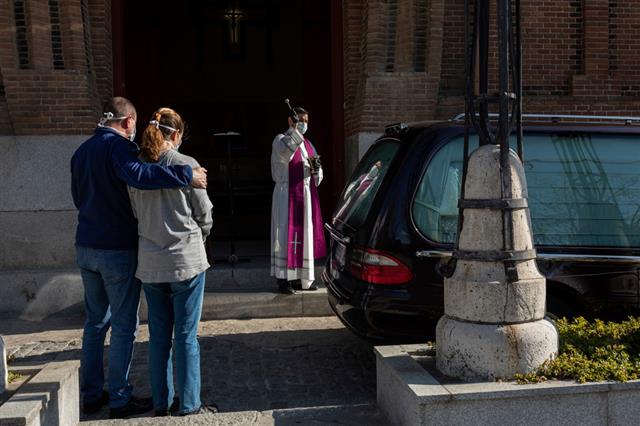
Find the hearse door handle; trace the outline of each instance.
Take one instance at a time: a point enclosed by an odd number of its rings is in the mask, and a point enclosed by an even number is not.
[[[415,253],[416,257],[421,258],[431,258],[444,259],[449,258],[453,255],[450,251],[430,250],[420,250]]]

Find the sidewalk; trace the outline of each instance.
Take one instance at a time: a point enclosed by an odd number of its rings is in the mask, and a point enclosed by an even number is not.
[[[216,403],[223,414],[212,416],[219,420],[191,418],[190,424],[302,424],[386,424],[376,407],[375,360],[370,346],[354,336],[334,317],[290,318],[202,321],[199,330],[201,350],[202,394],[204,403]],[[38,323],[15,320],[1,321],[0,327],[15,365],[41,364],[55,360],[79,359],[81,340],[81,317],[57,317]],[[147,373],[148,329],[144,323],[140,328],[136,344],[131,379],[137,395],[151,395]],[[87,417],[81,416],[81,421],[94,421],[108,419],[108,412],[106,408],[95,416]],[[150,424],[151,418],[129,420],[126,424]],[[184,424],[185,419],[169,419],[167,424]]]

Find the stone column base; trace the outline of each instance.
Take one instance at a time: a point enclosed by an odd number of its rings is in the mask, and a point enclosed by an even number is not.
[[[554,326],[546,319],[514,325],[480,324],[460,321],[444,316],[439,320],[436,330],[436,366],[443,374],[469,381],[477,380],[510,379],[516,374],[529,373],[538,367],[546,360],[555,357],[558,351],[558,334]]]

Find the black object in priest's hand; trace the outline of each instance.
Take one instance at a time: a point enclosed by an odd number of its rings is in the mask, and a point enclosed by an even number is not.
[[[320,155],[315,155],[317,156],[312,156],[308,158],[309,166],[311,170],[312,173],[316,173],[320,170],[321,166]]]

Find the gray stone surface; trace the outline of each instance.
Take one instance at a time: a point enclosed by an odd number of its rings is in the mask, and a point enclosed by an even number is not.
[[[201,321],[199,332],[200,340],[203,403],[217,403],[222,412],[287,410],[315,407],[369,404],[375,403],[375,362],[371,346],[361,341],[342,326],[338,319],[333,317],[320,317]],[[0,323],[0,333],[7,335],[9,351],[16,358],[15,365],[22,366],[80,358],[81,319],[72,325],[59,320],[47,323]],[[148,327],[141,325],[135,346],[131,380],[137,395],[151,395],[147,367],[148,347]],[[106,407],[100,413],[82,420],[96,420],[108,418]]]
[[[75,269],[59,269],[54,270],[22,270],[0,271],[0,314],[0,318],[11,318],[18,317],[29,320],[39,320],[79,304],[83,302],[83,287],[79,271]]]
[[[299,292],[294,295],[284,295],[277,293],[276,280],[269,276],[269,271],[264,265],[260,268],[251,268],[251,273],[244,274],[242,267],[235,271],[236,281],[232,284],[220,282],[230,274],[228,268],[215,266],[207,272],[206,292],[203,307],[203,319],[260,318],[298,316],[323,316],[332,314],[327,298],[326,291],[323,287],[314,292]],[[84,313],[82,304],[84,293],[79,269],[21,270],[0,271],[0,292],[3,296],[0,300],[0,318],[20,318],[34,321],[65,312],[80,314]],[[140,319],[146,319],[146,306],[144,294],[141,298]],[[319,267],[318,274],[323,270]]]
[[[519,385],[513,382],[488,382],[484,381],[469,383],[441,375],[434,367],[435,360],[430,356],[424,355],[427,347],[423,345],[376,347],[377,377],[377,399],[380,408],[393,425],[511,425],[621,425],[636,424],[640,410],[640,381],[624,383],[608,382],[580,384],[568,381],[552,381],[528,385]]]
[[[540,365],[558,351],[558,337],[554,327],[548,320],[542,320],[510,325],[498,324],[476,324],[455,320],[445,316],[440,319],[436,328],[437,356],[437,367],[443,374],[468,380],[512,378],[516,374],[525,374]]]
[[[35,376],[18,388],[14,394],[0,407],[0,425],[4,426],[13,425],[49,425],[76,426],[79,421],[79,380],[78,375],[79,361],[68,361],[64,362],[52,362],[45,365]]]
[[[528,373],[556,354],[558,349],[558,335],[553,325],[544,319],[546,290],[545,279],[538,270],[534,259],[515,262],[516,277],[506,277],[506,262],[501,260],[459,260],[451,277],[444,278],[444,314],[436,328],[436,349],[437,367],[445,374],[467,380],[503,378],[510,378],[517,373]],[[528,209],[513,210],[510,216],[497,209],[465,208],[462,214],[464,218],[457,249],[464,252],[489,251],[505,252],[509,247],[517,251],[534,249],[533,238]],[[510,153],[510,172],[512,187],[509,193],[502,194],[499,147],[495,145],[485,145],[477,149],[470,155],[465,186],[465,200],[527,199],[525,171],[514,152]],[[512,232],[505,244],[505,219]]]
[[[40,268],[48,269],[53,268],[75,268],[75,255],[74,242],[77,217],[77,210],[60,210],[58,211],[26,211],[0,212],[0,227],[3,231],[3,237],[0,241],[0,271],[20,269],[34,270]]]
[[[0,396],[4,393],[7,388],[8,382],[8,376],[7,357],[5,344],[4,339],[0,335]]]
[[[47,136],[0,136],[0,150],[3,154],[0,165],[0,181],[4,182],[0,189],[0,212],[14,211],[74,210],[70,190],[70,159],[76,149],[89,135],[51,135]]]
[[[296,425],[327,426],[332,425],[355,426],[385,426],[389,424],[379,410],[373,405],[363,404],[361,405],[333,406],[299,409],[259,411],[248,411],[229,413],[220,413],[213,415],[196,415],[185,417],[153,418],[140,418],[124,420],[107,420],[82,422],[84,426],[132,425],[209,425],[230,426],[235,425],[270,426],[274,425],[283,426]]]

